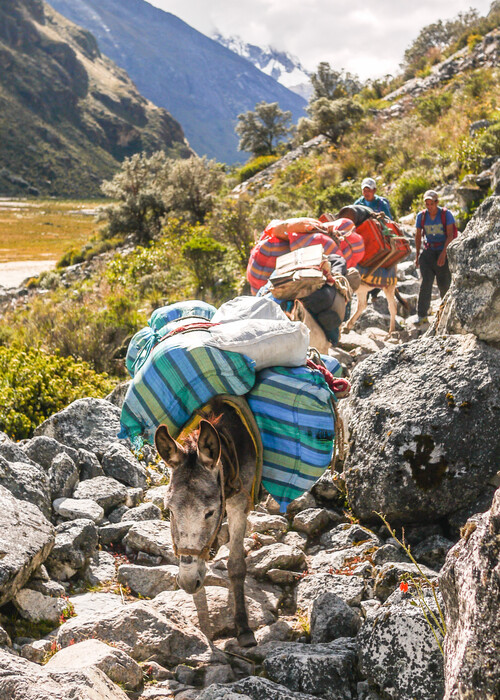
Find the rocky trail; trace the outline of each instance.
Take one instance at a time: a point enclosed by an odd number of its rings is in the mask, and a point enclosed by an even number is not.
[[[123,386],[106,399],[80,399],[39,425],[33,438],[16,443],[0,435],[0,700],[84,698],[151,700],[237,700],[347,700],[496,698],[499,690],[500,589],[498,577],[500,542],[500,197],[488,198],[450,250],[453,285],[427,330],[415,329],[412,319],[419,284],[412,259],[399,266],[400,285],[410,308],[399,317],[399,331],[387,340],[388,313],[381,294],[334,353],[351,369],[352,393],[341,408],[348,430],[349,452],[341,472],[328,472],[281,515],[271,497],[264,498],[248,516],[246,600],[258,646],[244,650],[235,641],[227,569],[227,525],[222,528],[203,591],[192,597],[176,587],[177,566],[164,499],[168,474],[151,447],[135,456],[126,443],[117,439]],[[417,567],[399,542],[402,527]],[[384,513],[398,538],[394,538],[375,512]],[[446,638],[439,632],[441,608],[445,616]]]

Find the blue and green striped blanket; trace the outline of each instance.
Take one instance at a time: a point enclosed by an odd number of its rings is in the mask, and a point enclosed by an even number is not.
[[[162,308],[150,322],[150,326],[137,333],[130,345],[126,363],[133,377],[122,407],[120,438],[144,438],[153,444],[157,425],[166,424],[172,436],[177,438],[194,413],[215,396],[220,394],[245,395],[259,428],[263,445],[263,485],[278,502],[283,512],[289,503],[311,487],[329,465],[333,453],[335,418],[332,404],[333,396],[320,372],[306,367],[274,367],[255,372],[254,361],[243,354],[220,350],[205,343],[211,334],[206,330],[197,330],[165,338],[165,333],[178,318],[211,319],[213,307],[205,309],[202,302],[189,302]],[[329,357],[330,371],[335,374],[341,365]]]

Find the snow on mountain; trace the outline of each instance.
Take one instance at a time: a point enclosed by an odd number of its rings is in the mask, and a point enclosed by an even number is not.
[[[277,50],[271,47],[261,47],[245,42],[239,36],[225,37],[216,32],[211,38],[235,53],[245,58],[260,70],[273,78],[284,86],[308,100],[312,93],[312,88],[309,75],[296,57],[288,53]]]

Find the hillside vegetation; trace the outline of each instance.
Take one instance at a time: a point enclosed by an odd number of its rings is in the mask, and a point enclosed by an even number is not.
[[[255,181],[247,180],[242,194],[240,181],[248,177],[248,168],[226,172],[220,164],[195,157],[175,163],[165,153],[128,157],[121,169],[104,187],[116,202],[103,210],[100,238],[67,255],[55,272],[47,273],[32,282],[29,300],[4,313],[0,325],[0,343],[24,351],[28,347],[86,362],[97,372],[106,372],[118,379],[125,376],[124,357],[129,337],[141,327],[155,308],[187,298],[200,298],[218,304],[246,290],[245,273],[248,255],[256,237],[271,218],[332,213],[359,196],[361,179],[368,175],[377,177],[379,194],[387,195],[399,217],[422,209],[422,193],[430,187],[448,187],[461,228],[488,192],[488,187],[477,185],[477,176],[500,155],[500,85],[498,68],[483,61],[479,67],[472,66],[417,95],[407,94],[391,101],[375,96],[373,85],[366,85],[353,96],[363,115],[334,142],[324,139],[319,146],[292,160],[261,159],[270,171],[262,170]],[[498,31],[470,42],[464,55],[478,58],[492,36],[498,47]],[[457,207],[459,188],[467,187],[468,201]],[[5,419],[0,412],[0,429],[5,429]],[[383,89],[390,95],[390,84]],[[232,190],[239,185],[239,196]],[[81,262],[73,269],[66,266]]]

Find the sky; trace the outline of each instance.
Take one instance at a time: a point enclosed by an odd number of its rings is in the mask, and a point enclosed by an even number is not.
[[[306,70],[314,71],[320,61],[327,61],[336,70],[344,69],[364,79],[381,77],[387,74],[396,74],[405,51],[423,27],[440,19],[450,19],[474,6],[481,16],[487,14],[492,0],[380,0],[369,2],[365,0],[242,0],[147,0],[152,4],[179,17],[197,30],[210,36],[217,30],[224,36],[240,36],[245,42],[287,51],[298,58]]]

